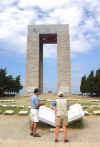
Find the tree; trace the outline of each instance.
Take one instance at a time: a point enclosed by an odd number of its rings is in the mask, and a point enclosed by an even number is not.
[[[19,92],[23,87],[20,83],[20,76],[17,76],[15,81],[16,83],[15,89],[16,93],[20,93]]]
[[[87,78],[87,91],[92,97],[95,90],[93,89],[95,89],[94,84],[95,86],[95,82],[94,71],[91,71],[91,72]]]
[[[0,96],[3,96],[4,92],[6,88],[6,84],[5,86],[6,80],[6,69],[0,69]]]
[[[96,96],[100,96],[100,69],[99,69],[95,71],[97,72],[96,73],[94,76],[94,71],[92,70],[86,80],[86,76],[83,76],[81,81],[80,90],[84,96],[85,93],[87,93],[92,96],[95,94]]]
[[[95,89],[95,92],[97,96],[100,96],[100,69],[96,71],[95,82],[95,87],[94,85]]]
[[[80,92],[81,90],[82,95],[86,95],[85,94],[87,91],[87,81],[86,76],[85,74],[82,78],[80,88]]]
[[[15,95],[15,90],[16,82],[12,76],[10,74],[7,78],[7,88],[6,92],[7,90],[9,94],[12,95],[13,92]]]
[[[4,95],[12,96],[16,94],[16,93],[20,93],[19,92],[23,87],[21,84],[20,80],[20,76],[18,76],[15,78],[14,79],[12,75],[8,75],[7,77],[6,69],[0,69],[0,96],[6,96]]]

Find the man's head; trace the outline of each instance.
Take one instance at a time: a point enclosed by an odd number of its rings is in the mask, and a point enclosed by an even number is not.
[[[40,90],[37,88],[34,89],[34,94],[36,95],[40,95]]]
[[[61,91],[60,92],[59,91],[57,95],[59,96],[57,97],[64,97],[64,93]]]

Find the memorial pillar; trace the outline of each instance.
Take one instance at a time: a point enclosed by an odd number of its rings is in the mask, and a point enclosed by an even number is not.
[[[27,95],[28,91],[33,88],[38,88],[39,86],[39,67],[40,63],[39,65],[40,59],[40,53],[39,38],[39,33],[37,33],[33,32],[31,27],[29,27],[28,30],[27,46],[27,50],[26,61],[26,73],[25,88],[25,95]]]
[[[57,45],[58,49],[57,49],[58,65],[58,79],[57,77],[58,81],[58,92],[61,91],[63,91],[66,96],[70,96],[71,94],[71,78],[70,63],[70,48],[69,33],[67,32],[58,32],[57,35]]]

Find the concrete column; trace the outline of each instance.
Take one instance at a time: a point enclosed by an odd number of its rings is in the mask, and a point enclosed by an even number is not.
[[[39,68],[39,88],[41,93],[43,93],[43,42],[41,40],[40,45],[40,56],[39,59],[40,57],[39,65],[40,63]]]
[[[71,95],[71,78],[70,63],[70,48],[69,33],[67,32],[58,32],[57,35],[57,45],[58,49],[57,49],[58,65],[58,79],[57,77],[58,81],[58,91],[63,91],[67,97],[68,96]]]
[[[40,49],[39,42],[39,33],[36,33],[32,31],[29,30],[31,30],[30,26],[28,32],[27,44],[27,48],[26,63],[26,72],[25,87],[25,92],[24,90],[25,95],[28,95],[29,89],[30,89],[37,87],[38,89],[39,85],[39,61],[40,55],[39,51],[40,53],[39,47]]]

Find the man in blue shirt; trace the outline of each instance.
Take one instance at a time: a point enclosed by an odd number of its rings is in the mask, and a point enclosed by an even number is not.
[[[37,132],[37,127],[38,127],[37,123],[39,122],[39,107],[45,104],[41,103],[39,103],[39,101],[38,97],[40,94],[40,92],[38,88],[36,88],[35,90],[34,88],[34,93],[31,97],[31,104],[30,117],[31,121],[30,128],[31,133],[29,134],[34,137],[40,137],[40,136]]]

